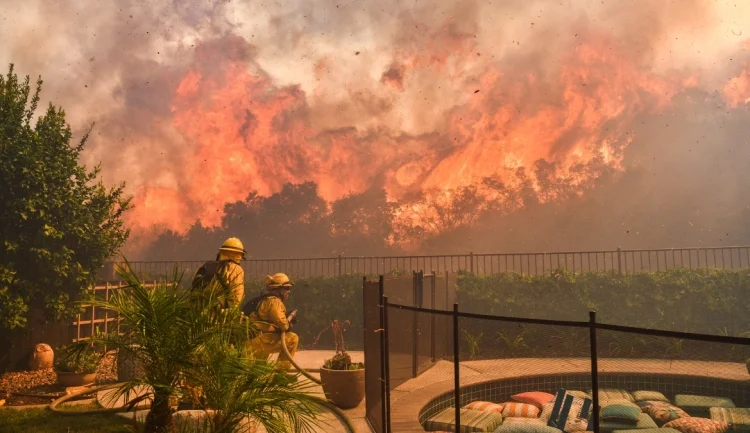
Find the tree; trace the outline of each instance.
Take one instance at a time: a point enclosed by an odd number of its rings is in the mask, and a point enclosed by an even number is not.
[[[31,98],[29,77],[20,83],[11,63],[7,77],[0,76],[0,192],[0,240],[3,244],[0,250],[0,324],[9,329],[25,327],[29,310],[43,309],[47,317],[56,319],[69,318],[78,311],[71,301],[85,294],[95,279],[97,269],[123,245],[129,234],[122,221],[122,213],[130,208],[130,197],[124,197],[124,184],[108,189],[100,182],[94,183],[100,172],[99,165],[90,171],[78,164],[78,159],[87,141],[91,128],[87,130],[79,142],[71,146],[72,134],[63,110],[51,105],[32,127],[43,80],[38,79],[36,90]]]

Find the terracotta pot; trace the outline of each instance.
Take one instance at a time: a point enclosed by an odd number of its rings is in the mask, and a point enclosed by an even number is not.
[[[340,408],[345,409],[351,409],[356,407],[363,401],[365,394],[365,378],[364,369],[354,370],[332,370],[321,367],[320,374],[323,389],[327,399]]]
[[[125,382],[144,377],[145,372],[142,363],[138,361],[134,355],[130,352],[119,350],[116,356],[117,362],[117,370],[118,382]]]
[[[56,372],[58,382],[61,386],[68,387],[76,387],[81,386],[88,385],[95,382],[96,377],[96,373],[90,373],[86,374],[82,373],[64,372]]]
[[[46,344],[40,343],[35,346],[29,365],[30,369],[33,371],[48,369],[53,367],[54,359],[54,351],[50,346]]]
[[[746,368],[748,372],[749,375],[750,373],[750,359],[747,359],[746,362]]]

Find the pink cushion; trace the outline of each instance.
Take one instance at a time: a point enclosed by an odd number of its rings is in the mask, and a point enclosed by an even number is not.
[[[511,398],[515,401],[522,403],[531,404],[535,406],[540,409],[546,404],[554,400],[555,396],[552,394],[544,392],[524,392],[512,396]]]

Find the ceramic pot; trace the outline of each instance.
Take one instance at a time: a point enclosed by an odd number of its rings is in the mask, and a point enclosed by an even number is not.
[[[52,368],[54,363],[54,352],[52,348],[47,344],[40,343],[35,346],[29,365],[31,371],[35,371],[47,369]]]
[[[333,370],[322,368],[320,370],[320,376],[324,393],[327,399],[341,409],[351,409],[356,407],[363,401],[365,394],[365,369],[351,370]]]
[[[96,377],[96,373],[84,373],[62,372],[56,372],[58,382],[61,386],[68,387],[76,387],[88,385],[94,383]]]

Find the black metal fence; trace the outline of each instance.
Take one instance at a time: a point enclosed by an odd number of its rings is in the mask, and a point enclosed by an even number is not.
[[[548,402],[535,417],[542,425],[552,425],[564,430],[567,422],[582,422],[585,429],[597,432],[632,428],[660,427],[683,415],[731,422],[732,408],[750,407],[750,386],[744,361],[750,358],[750,338],[666,331],[606,324],[597,321],[596,313],[592,311],[587,321],[566,321],[485,315],[461,312],[457,303],[433,308],[395,301],[384,288],[382,277],[379,285],[372,283],[365,289],[367,306],[379,300],[380,314],[370,312],[367,320],[380,322],[369,326],[369,342],[367,355],[370,381],[376,380],[377,387],[368,382],[367,418],[376,432],[414,431],[406,427],[418,420],[391,419],[393,390],[403,383],[403,371],[411,369],[415,378],[429,369],[413,370],[413,358],[398,356],[410,342],[417,346],[411,349],[419,355],[419,344],[431,344],[422,339],[413,339],[408,334],[409,326],[440,321],[447,325],[444,336],[435,341],[447,342],[442,359],[453,363],[452,389],[429,402],[419,414],[419,423],[432,423],[429,428],[455,432],[468,403],[476,401],[491,401],[506,406],[512,395],[525,391],[544,392],[566,398],[571,389],[584,393],[584,405],[575,410],[568,406]],[[615,398],[629,398],[637,409],[632,425],[608,419],[602,410],[615,402]],[[474,378],[462,378],[460,371],[470,365],[473,371],[488,371],[495,382],[479,382]],[[639,397],[637,393],[649,390],[648,397]],[[504,422],[513,417],[503,412]],[[663,419],[665,412],[673,418]]]
[[[350,257],[342,256],[322,258],[258,259],[245,260],[242,265],[249,280],[278,272],[284,272],[296,278],[311,277],[333,277],[345,274],[358,274],[372,276],[397,272],[416,272],[422,270],[433,270],[439,273],[467,270],[480,275],[488,275],[505,272],[513,272],[539,275],[561,268],[579,271],[600,271],[633,272],[656,271],[677,267],[737,269],[750,267],[750,246],[730,246],[724,247],[658,249],[649,250],[631,249],[619,249],[600,251],[506,253],[406,256],[362,257]],[[170,275],[175,266],[190,277],[203,262],[199,261],[131,261],[132,268],[147,279],[159,278]],[[113,262],[108,262],[99,274],[102,280],[115,280]]]

